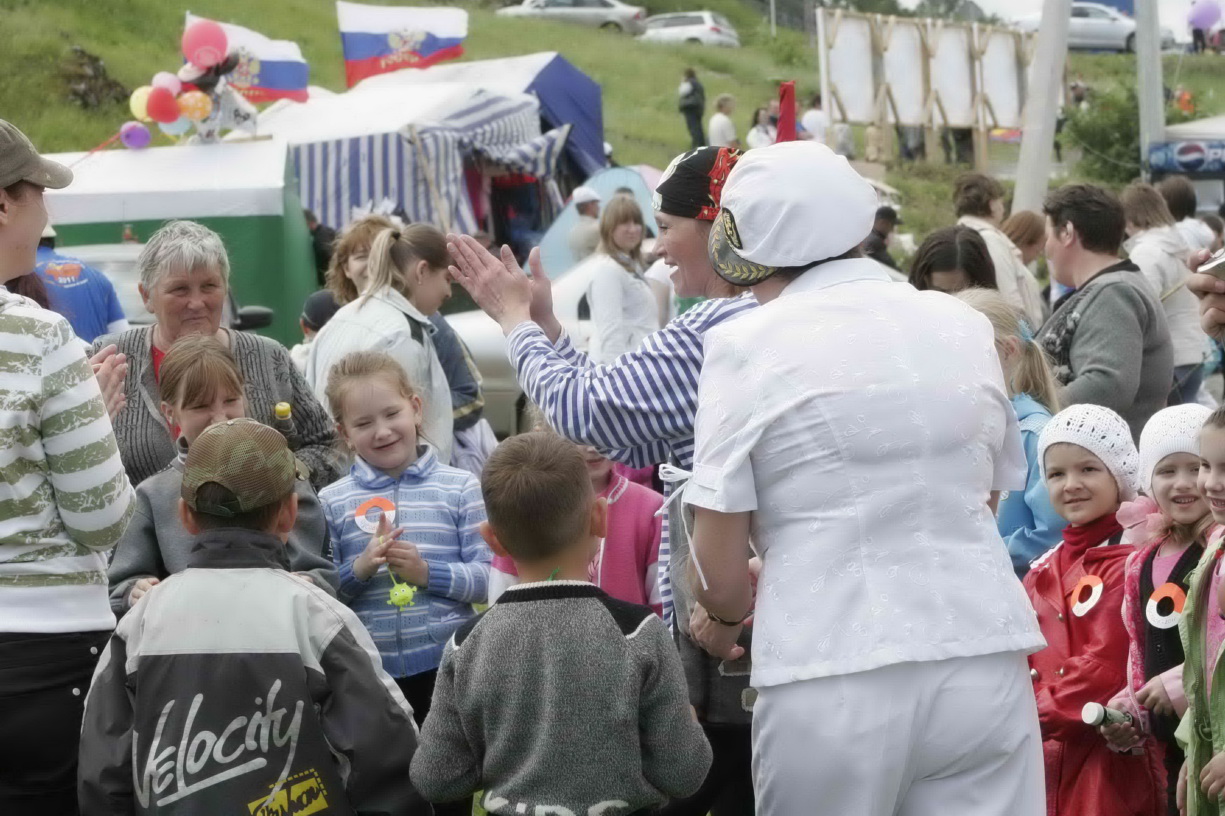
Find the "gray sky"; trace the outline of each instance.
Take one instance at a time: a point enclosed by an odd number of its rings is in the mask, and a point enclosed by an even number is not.
[[[1180,41],[1190,39],[1186,21],[1192,0],[1157,0],[1162,25],[1172,30]],[[996,14],[1005,19],[1014,19],[1040,13],[1043,5],[1042,0],[977,0],[980,6],[989,13]],[[912,7],[917,5],[917,0],[902,0],[904,5]]]

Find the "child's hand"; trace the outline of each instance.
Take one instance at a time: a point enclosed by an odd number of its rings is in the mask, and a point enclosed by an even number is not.
[[[396,536],[403,532],[403,528],[389,529],[390,525],[385,514],[381,514],[375,533],[363,552],[353,563],[353,574],[360,580],[365,581],[370,579],[378,570],[380,566],[388,561],[387,552],[394,542]]]
[[[146,577],[138,580],[130,591],[128,599],[129,608],[133,606],[154,586],[160,583],[160,579],[153,577]]]
[[[1167,693],[1160,676],[1155,676],[1136,692],[1137,701],[1145,708],[1154,713],[1173,717],[1176,713],[1174,706]]]
[[[1208,797],[1214,800],[1225,792],[1225,753],[1219,753],[1212,758],[1204,768],[1200,775],[1201,788]]]
[[[421,556],[416,546],[406,541],[393,541],[390,548],[386,552],[386,560],[389,566],[402,580],[419,587],[427,587],[429,583],[429,565]]]
[[[1130,750],[1138,745],[1141,740],[1141,735],[1132,723],[1122,723],[1103,726],[1098,729],[1113,750],[1122,753]]]

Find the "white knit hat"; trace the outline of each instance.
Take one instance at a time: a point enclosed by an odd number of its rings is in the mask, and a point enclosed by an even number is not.
[[[1136,481],[1139,457],[1128,425],[1117,413],[1105,407],[1087,404],[1078,404],[1062,410],[1047,423],[1039,437],[1038,454],[1045,472],[1045,454],[1050,446],[1061,443],[1070,443],[1084,448],[1099,458],[1115,478],[1119,488],[1120,500],[1130,500],[1136,496]]]
[[[1178,453],[1199,454],[1199,434],[1205,422],[1212,412],[1209,408],[1196,404],[1184,404],[1163,409],[1152,416],[1144,427],[1140,437],[1139,456],[1139,478],[1141,490],[1151,495],[1152,474],[1156,467],[1165,457]]]

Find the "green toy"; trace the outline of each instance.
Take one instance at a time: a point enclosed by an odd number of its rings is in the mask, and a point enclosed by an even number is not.
[[[401,609],[408,605],[415,605],[415,601],[414,596],[418,588],[408,583],[397,582],[394,572],[388,571],[392,578],[393,586],[389,593],[389,598],[388,605],[392,605]]]

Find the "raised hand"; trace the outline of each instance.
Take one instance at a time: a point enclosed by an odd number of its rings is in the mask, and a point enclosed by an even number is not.
[[[113,420],[126,404],[125,385],[129,366],[125,355],[117,352],[117,346],[113,344],[103,348],[89,360],[100,389],[105,406],[109,417]]]
[[[381,565],[388,562],[387,553],[395,541],[396,536],[404,532],[403,528],[390,529],[390,525],[385,514],[381,514],[374,534],[362,554],[354,561],[352,569],[355,576],[360,580],[369,580],[378,570]]]

